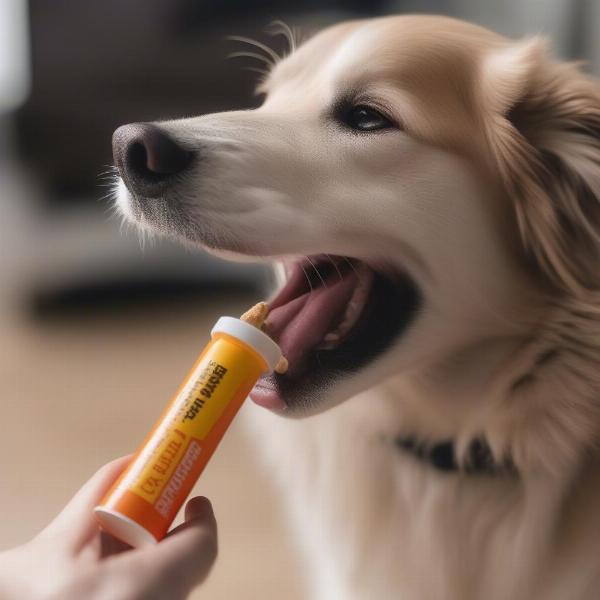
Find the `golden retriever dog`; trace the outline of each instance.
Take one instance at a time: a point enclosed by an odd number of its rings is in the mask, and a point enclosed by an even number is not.
[[[321,32],[273,66],[258,89],[265,97],[260,108],[165,122],[125,125],[114,134],[114,154],[120,177],[115,191],[121,214],[145,229],[165,233],[228,258],[274,262],[280,285],[272,300],[268,328],[291,362],[288,373],[263,379],[253,391],[252,427],[259,431],[270,469],[279,482],[307,564],[313,598],[323,600],[571,600],[600,598],[600,260],[600,86],[576,66],[552,59],[542,39],[509,40],[477,26],[440,16],[396,16],[338,24]]]

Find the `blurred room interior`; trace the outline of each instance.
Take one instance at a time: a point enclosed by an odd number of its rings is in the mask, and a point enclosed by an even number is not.
[[[206,340],[211,325],[220,314],[236,314],[261,297],[270,277],[260,265],[227,263],[163,240],[144,240],[121,223],[111,207],[111,135],[116,126],[133,121],[156,120],[256,106],[260,99],[252,93],[257,79],[252,58],[226,60],[228,54],[245,49],[227,35],[247,36],[263,41],[283,55],[287,50],[286,38],[268,32],[268,23],[281,18],[303,38],[333,21],[402,12],[431,12],[459,16],[516,37],[532,32],[547,35],[557,56],[585,58],[591,71],[599,71],[600,44],[593,30],[600,20],[600,4],[591,0],[403,0],[299,0],[292,2],[273,0],[89,0],[85,2],[0,0],[0,302],[2,395],[0,448],[5,476],[0,491],[3,525],[0,534],[0,550],[25,541],[44,525],[97,466],[132,449],[145,433]],[[275,494],[240,425],[234,426],[196,489],[213,500],[221,530],[221,558],[207,585],[194,598],[304,598],[302,569]]]

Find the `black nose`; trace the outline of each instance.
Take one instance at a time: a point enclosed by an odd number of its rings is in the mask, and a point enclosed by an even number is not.
[[[163,194],[171,179],[185,170],[192,160],[193,153],[183,148],[158,126],[147,123],[134,123],[119,127],[113,134],[113,154],[115,163],[123,179],[130,190],[143,196],[156,197]]]

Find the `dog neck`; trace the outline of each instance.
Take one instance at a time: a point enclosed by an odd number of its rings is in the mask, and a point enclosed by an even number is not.
[[[600,438],[600,312],[598,301],[557,304],[524,336],[505,346],[486,344],[487,350],[478,352],[476,348],[462,354],[461,360],[429,365],[429,369],[394,380],[385,392],[396,407],[396,419],[388,417],[386,423],[396,423],[397,430],[389,437],[398,440],[396,445],[440,470],[490,474],[515,470],[523,477],[530,472],[547,472],[556,476],[570,469],[598,445]]]

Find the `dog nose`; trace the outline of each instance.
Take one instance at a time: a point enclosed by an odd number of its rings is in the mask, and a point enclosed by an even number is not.
[[[156,197],[162,194],[170,179],[184,171],[192,161],[193,153],[183,148],[165,131],[156,125],[148,123],[134,123],[119,127],[113,134],[113,157],[120,174],[132,191],[148,197]]]

